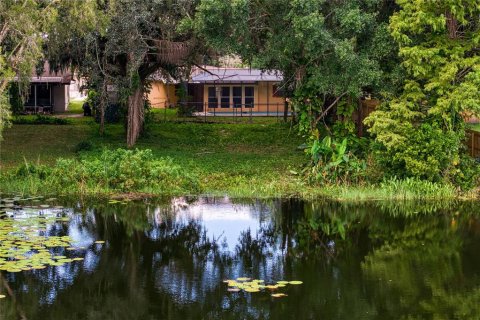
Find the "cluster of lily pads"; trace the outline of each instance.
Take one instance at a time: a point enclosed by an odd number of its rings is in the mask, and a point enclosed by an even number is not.
[[[69,218],[62,214],[62,207],[45,204],[41,204],[37,205],[36,202],[40,202],[40,198],[25,198],[15,197],[0,199],[0,270],[11,272],[18,272],[35,269],[44,269],[47,265],[56,266],[60,266],[66,263],[83,260],[81,257],[69,258],[63,255],[54,255],[51,251],[56,248],[63,248],[69,251],[83,249],[72,247],[72,239],[67,236],[48,236],[46,232],[48,226],[57,223],[69,222]],[[33,205],[20,205],[27,201],[33,203]],[[49,208],[49,210],[41,210]]]
[[[288,285],[299,285],[303,283],[302,281],[278,281],[274,284],[265,284],[265,281],[260,279],[253,279],[245,277],[242,277],[235,280],[225,280],[224,283],[226,283],[228,287],[227,292],[238,292],[242,291],[250,293],[255,293],[267,290],[271,291],[271,297],[278,298],[286,296],[286,294],[277,292],[275,291]]]

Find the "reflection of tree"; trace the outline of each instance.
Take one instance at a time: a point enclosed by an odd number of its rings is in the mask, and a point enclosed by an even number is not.
[[[479,283],[467,283],[462,264],[462,252],[464,245],[462,232],[466,232],[467,222],[472,219],[465,215],[460,222],[452,215],[439,214],[429,215],[418,214],[409,218],[403,217],[394,219],[387,217],[371,224],[369,232],[371,238],[376,245],[374,250],[366,256],[362,268],[369,281],[377,283],[372,288],[370,294],[372,304],[376,305],[377,309],[388,317],[412,319],[419,315],[432,315],[436,319],[475,319],[464,312],[477,317],[480,312],[480,288]]]
[[[52,268],[19,274],[9,274],[6,280],[16,294],[16,301],[5,299],[0,305],[0,314],[18,317],[17,309],[20,305],[28,319],[310,319],[399,318],[431,317],[436,318],[475,318],[478,314],[480,280],[479,271],[466,267],[480,265],[480,258],[467,264],[465,256],[476,257],[477,244],[480,237],[480,223],[476,216],[452,213],[452,208],[459,212],[476,211],[472,204],[456,205],[428,213],[432,206],[408,207],[408,214],[402,215],[400,206],[376,203],[362,205],[343,203],[305,203],[292,199],[250,204],[258,214],[254,217],[262,222],[259,230],[246,230],[241,234],[234,252],[225,251],[214,238],[210,240],[201,221],[193,219],[175,219],[175,208],[135,203],[112,205],[98,205],[75,218],[70,227],[90,235],[92,239],[106,240],[105,246],[93,245],[84,254],[85,262],[68,264],[61,268]],[[304,285],[285,289],[288,299],[273,301],[268,294],[228,294],[222,280],[232,277],[247,276],[268,280],[304,280]],[[50,229],[51,234],[61,235],[67,232],[66,224]],[[245,201],[236,205],[250,205]],[[207,200],[215,205],[214,199]]]

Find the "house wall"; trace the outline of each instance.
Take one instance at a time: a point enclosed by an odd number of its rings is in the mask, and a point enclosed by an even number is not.
[[[170,105],[174,105],[177,103],[178,99],[176,95],[175,85],[171,84],[165,84],[159,81],[154,81],[152,84],[151,90],[148,95],[148,99],[153,109],[154,108],[164,108]]]
[[[277,112],[277,107],[279,112],[283,112],[284,104],[284,98],[274,96],[274,86],[278,83],[270,82],[259,82],[256,84],[219,84],[215,87],[236,86],[254,86],[254,108],[244,108],[242,106],[242,111],[250,111],[250,109],[254,112],[269,112],[273,113]],[[216,86],[214,85],[204,85],[204,105],[208,107],[208,88]],[[216,108],[214,112],[230,112],[235,109],[231,107],[229,108]],[[215,108],[207,108],[207,112],[213,112]]]
[[[274,97],[274,85],[277,83],[267,82],[258,82],[258,92],[256,98],[258,106],[255,111],[263,112],[267,112],[267,108],[271,112],[276,112],[278,106],[279,111],[283,112],[284,104],[284,97]]]
[[[53,111],[56,112],[64,112],[69,109],[68,108],[69,100],[70,102],[69,95],[69,85],[56,85],[52,87],[53,91],[52,93],[53,95]]]
[[[76,77],[76,80],[70,86],[69,91],[70,99],[84,99],[87,97],[86,93],[88,92],[85,90],[82,91],[81,89],[85,84],[85,80],[81,78]]]

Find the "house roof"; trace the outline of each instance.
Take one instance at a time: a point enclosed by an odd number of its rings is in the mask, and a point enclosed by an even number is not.
[[[31,83],[64,83],[69,84],[71,80],[66,79],[63,77],[57,76],[59,77],[51,76],[46,76],[48,77],[42,76],[34,76],[36,77],[32,77],[30,80]]]
[[[283,77],[279,71],[263,71],[258,69],[236,68],[215,68],[209,67],[204,69],[208,71],[203,70],[193,75],[191,81],[193,83],[219,83],[217,82],[226,83],[252,83],[261,81],[272,82],[279,82],[283,80]]]
[[[50,66],[47,60],[44,64],[43,72],[38,75],[36,70],[32,71],[32,74],[30,80],[31,83],[53,83],[70,84],[73,78],[71,73],[67,71],[61,70],[57,72],[50,69]],[[18,77],[15,77],[14,80],[18,82]]]

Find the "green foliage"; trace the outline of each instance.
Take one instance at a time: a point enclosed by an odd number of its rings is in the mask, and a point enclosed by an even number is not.
[[[196,110],[196,106],[194,105],[188,104],[188,100],[189,102],[191,98],[192,97],[188,96],[187,88],[185,84],[181,84],[176,90],[176,94],[179,100],[177,114],[182,117],[191,117]]]
[[[425,198],[451,198],[455,194],[455,190],[454,186],[441,183],[437,183],[413,178],[407,178],[402,180],[395,178],[384,180],[379,186],[385,193],[389,194],[396,195],[400,198],[415,198],[414,194],[420,195]]]
[[[330,137],[326,136],[323,140],[314,139],[310,147],[305,151],[312,159],[312,166],[306,169],[307,176],[310,181],[331,184],[338,184],[361,183],[364,177],[365,167],[365,162],[360,160],[356,157],[351,152],[347,152],[348,141],[345,137],[341,142]]]
[[[127,144],[131,147],[137,140],[144,126],[144,117],[142,95],[148,91],[148,79],[153,73],[160,71],[175,79],[186,79],[193,63],[198,61],[203,51],[203,42],[197,41],[187,24],[180,23],[185,18],[195,16],[198,1],[175,0],[171,1],[116,0],[105,2],[92,1],[87,17],[91,18],[85,26],[77,25],[71,31],[68,27],[76,12],[71,10],[64,10],[59,20],[64,23],[56,25],[56,30],[49,35],[47,45],[50,59],[62,66],[72,66],[78,70],[79,74],[87,79],[87,88],[98,91],[100,103],[98,108],[104,108],[113,95],[128,119],[125,123],[127,128]],[[175,29],[176,24],[183,26]],[[100,131],[103,132],[103,122]],[[116,90],[108,90],[112,87]]]
[[[353,114],[356,108],[356,105],[350,101],[343,99],[337,104],[336,114],[338,119],[334,124],[332,129],[335,136],[340,137],[349,137],[353,138],[357,136],[357,132],[355,124],[353,120]]]
[[[460,133],[451,131],[445,132],[436,124],[423,123],[417,126],[410,126],[403,132],[403,136],[399,140],[393,139],[378,146],[378,150],[375,153],[376,160],[383,166],[384,172],[391,176],[397,176],[401,178],[412,177],[434,181],[441,181],[447,173],[452,171],[460,162],[459,154],[461,150],[463,138]],[[384,136],[378,136],[377,141],[383,142]]]
[[[11,178],[27,178],[33,183],[42,184],[45,189],[52,192],[71,193],[120,192],[152,192],[168,194],[186,193],[198,191],[199,184],[197,177],[177,165],[169,158],[155,158],[150,150],[126,150],[122,149],[112,150],[104,149],[100,155],[91,155],[85,154],[80,160],[59,158],[55,165],[50,168],[44,166],[25,163],[16,170]]]
[[[473,168],[465,175],[461,169],[474,164],[464,156],[465,150],[462,146],[465,136],[465,127],[463,116],[465,112],[476,115],[480,114],[480,55],[478,48],[480,41],[480,26],[478,19],[480,8],[476,1],[465,1],[457,0],[439,3],[428,2],[419,0],[411,1],[402,0],[397,3],[402,7],[391,19],[390,32],[400,47],[400,53],[408,78],[399,97],[386,102],[379,110],[373,113],[366,121],[371,127],[370,131],[380,145],[378,158],[388,174],[403,177],[412,177],[434,181],[440,181],[445,178],[462,187],[471,187],[477,179],[476,173],[479,169]]]
[[[38,164],[37,165],[28,163],[29,162],[25,161],[24,164],[20,165],[15,171],[14,176],[18,178],[29,178],[33,177],[41,179],[45,179],[50,173],[50,169],[46,166]]]
[[[111,103],[106,106],[104,112],[104,117],[105,123],[117,123],[124,119],[124,114],[125,112],[121,105]],[[98,124],[101,120],[100,117],[101,113],[99,109],[99,105],[96,105],[95,112],[94,111],[95,116],[95,120]]]
[[[9,103],[8,98],[5,92],[4,93],[0,92],[0,143],[3,139],[3,135],[2,134],[4,129],[10,126],[11,124],[10,119],[11,121],[11,116],[10,107]]]
[[[91,151],[95,148],[94,147],[93,143],[87,140],[83,140],[85,141],[81,141],[75,146],[74,151],[76,153],[78,153],[87,151]]]
[[[173,163],[172,159],[166,158],[156,159],[150,150],[126,150],[122,149],[112,150],[105,149],[98,157],[86,157],[78,163],[73,160],[62,159],[58,160],[56,165],[53,170],[53,177],[55,177],[58,185],[67,187],[74,181],[81,181],[87,185],[92,186],[101,187],[122,192],[135,191],[162,190],[174,193],[180,191],[189,190],[193,191],[199,187],[195,177]]]
[[[8,123],[9,113],[9,105],[5,98],[5,92],[13,78],[17,76],[17,82],[20,87],[20,91],[24,91],[28,86],[32,72],[44,56],[45,41],[56,33],[51,31],[57,25],[71,31],[79,26],[92,25],[88,21],[96,16],[90,9],[98,3],[94,0],[74,1],[54,1],[32,0],[21,1],[11,0],[1,0],[0,5],[0,98],[0,140],[2,131]],[[58,17],[65,16],[66,11],[71,13],[71,19],[66,23],[59,22]],[[13,112],[18,111],[19,105],[15,91],[13,105]]]
[[[386,1],[339,1],[305,0],[252,1],[248,0],[226,2],[221,0],[201,1],[194,26],[207,43],[221,52],[234,52],[257,67],[281,71],[284,78],[283,87],[292,109],[297,114],[298,128],[301,134],[311,141],[309,155],[313,157],[311,170],[308,175],[317,181],[332,183],[360,182],[365,163],[349,152],[340,156],[340,160],[331,158],[337,151],[326,152],[320,145],[327,142],[316,141],[316,131],[327,131],[337,139],[348,138],[350,151],[357,148],[355,141],[356,128],[351,116],[358,105],[357,100],[366,92],[397,92],[396,87],[402,78],[398,60],[397,49],[387,29],[389,17],[395,8]],[[328,157],[319,162],[319,154],[324,153],[320,157]]]
[[[337,216],[323,217],[316,216],[299,222],[297,228],[297,239],[298,237],[300,247],[308,247],[314,245],[320,245],[318,244],[326,245],[328,241],[335,240],[345,240],[346,236],[346,227],[347,223]]]
[[[92,109],[97,108],[100,102],[100,97],[99,93],[95,90],[93,89],[89,89],[91,90],[88,90],[86,102],[89,104]]]
[[[373,88],[387,90],[392,87],[389,67],[381,67],[380,62],[388,62],[395,65],[396,59],[396,47],[391,45],[392,40],[386,29],[386,23],[392,10],[387,2],[378,0],[368,1],[345,1],[301,0],[255,1],[247,0],[228,2],[220,0],[202,1],[194,24],[198,33],[204,37],[206,42],[221,52],[234,52],[240,55],[245,61],[252,62],[259,67],[282,71],[284,78],[284,88],[289,98],[293,98],[294,107],[304,118],[314,123],[313,130],[318,121],[317,117],[323,112],[334,113],[326,108],[339,97],[346,96],[354,98],[362,96],[362,91]]]
[[[11,111],[13,114],[17,114],[23,111],[24,107],[24,103],[21,94],[19,84],[15,82],[12,82],[9,86],[9,92],[8,92],[10,104]]]
[[[169,158],[185,172],[199,178],[199,193],[222,196],[267,198],[278,197],[324,198],[350,200],[407,199],[435,199],[437,203],[441,198],[452,199],[461,196],[474,196],[474,194],[457,193],[451,185],[438,183],[450,191],[424,195],[412,189],[407,193],[399,194],[382,189],[379,184],[368,184],[382,181],[383,174],[373,181],[370,173],[365,177],[366,183],[361,185],[321,185],[313,179],[311,184],[306,183],[305,175],[300,174],[305,160],[305,153],[297,148],[302,142],[302,138],[291,133],[290,125],[279,123],[273,118],[254,118],[254,123],[232,125],[222,116],[214,120],[222,123],[207,123],[191,122],[181,123],[175,117],[164,122],[157,120],[152,124],[149,135],[142,137],[139,143],[141,147],[151,149],[156,158]],[[29,163],[53,167],[58,158],[99,158],[102,148],[116,149],[123,144],[123,124],[108,125],[108,134],[100,137],[96,132],[96,124],[89,118],[72,118],[70,125],[57,126],[16,125],[6,131],[1,152],[0,192],[4,194],[25,193],[31,195],[43,195],[57,192],[75,194],[82,192],[101,195],[119,192],[90,186],[81,191],[78,180],[72,186],[61,189],[36,177],[12,177],[12,173],[24,162],[24,156]],[[75,153],[76,146],[82,141],[90,141],[96,148],[87,152]],[[174,192],[166,188],[152,191],[154,195],[170,195]],[[347,152],[359,153],[352,141],[348,140]],[[174,195],[197,193],[186,189]],[[163,110],[159,110],[159,118],[163,120]],[[374,167],[369,165],[369,170],[375,171]],[[135,190],[131,192],[145,192],[145,190]]]
[[[38,114],[34,116],[17,116],[12,119],[12,123],[15,124],[21,124],[42,125],[65,125],[70,124],[69,120],[64,118],[60,118],[51,116],[47,116]]]
[[[448,172],[449,178],[453,184],[457,186],[463,190],[471,190],[479,185],[480,167],[476,159],[474,159],[467,155],[463,154],[460,156],[460,160],[457,166],[456,166]]]

